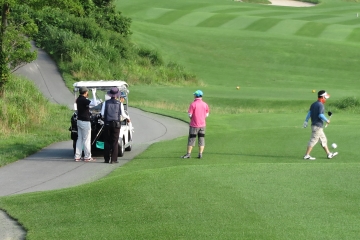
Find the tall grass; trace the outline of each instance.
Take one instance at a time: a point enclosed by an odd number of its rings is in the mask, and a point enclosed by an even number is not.
[[[5,86],[3,95],[0,99],[0,120],[2,124],[0,126],[0,134],[3,136],[8,136],[9,134],[20,133],[27,133],[47,120],[49,116],[47,110],[49,103],[48,101],[39,91],[33,82],[20,78],[11,77]]]
[[[70,111],[66,106],[60,106],[50,103],[37,88],[34,83],[22,78],[12,76],[5,86],[4,93],[0,100],[0,166],[2,166],[27,156],[56,141],[65,140],[69,138],[68,132]]]
[[[353,96],[349,96],[338,100],[329,104],[329,107],[331,107],[341,111],[344,111],[354,113],[360,113],[360,102],[357,98]]]

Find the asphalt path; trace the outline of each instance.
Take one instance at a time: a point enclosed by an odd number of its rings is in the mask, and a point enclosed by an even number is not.
[[[128,110],[134,129],[132,150],[129,152],[125,151],[124,157],[118,158],[119,164],[105,164],[102,156],[95,155],[96,162],[75,162],[74,159],[72,145],[72,140],[55,143],[30,156],[0,168],[0,197],[33,192],[58,189],[70,187],[94,181],[107,175],[115,169],[126,163],[145,150],[153,143],[160,141],[173,139],[187,134],[188,130],[188,124],[178,120],[163,116],[149,113],[133,108],[129,107]],[[74,96],[65,85],[60,73],[54,61],[41,49],[34,47],[38,52],[38,57],[35,61],[24,66],[16,71],[16,74],[25,76],[34,82],[40,90],[51,102],[67,106],[73,110]],[[26,234],[20,225],[4,212],[0,211],[0,239],[24,239]],[[129,105],[131,105],[131,88],[130,86]],[[69,111],[69,127],[70,125],[70,118],[73,111]],[[186,145],[178,147],[185,149]]]

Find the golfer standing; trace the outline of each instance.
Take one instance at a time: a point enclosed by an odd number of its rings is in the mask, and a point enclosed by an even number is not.
[[[87,99],[88,95],[88,89],[85,87],[79,87],[79,96],[76,100],[77,110],[77,122],[78,136],[76,144],[75,161],[81,161],[82,151],[84,151],[84,161],[95,161],[91,156],[91,131],[90,114],[89,105],[91,101]]]
[[[311,151],[319,140],[327,155],[327,158],[331,159],[339,153],[337,152],[331,153],[328,148],[327,143],[327,139],[323,130],[323,121],[330,125],[330,120],[326,118],[324,114],[325,110],[324,105],[326,101],[330,96],[325,90],[318,91],[318,100],[311,105],[306,117],[303,127],[306,128],[308,124],[308,121],[311,117],[311,126],[312,132],[310,140],[308,144],[306,152],[304,158],[306,160],[315,160],[316,158],[310,156]]]
[[[121,116],[129,122],[130,122],[130,118],[125,112],[122,102],[121,102],[116,99],[120,97],[120,92],[117,87],[113,87],[106,94],[112,98],[104,102],[101,110],[101,114],[104,119],[104,162],[107,163],[111,162],[112,163],[118,163],[117,159],[118,157],[118,143],[121,125]]]
[[[209,108],[207,104],[202,100],[203,92],[200,90],[198,90],[193,93],[195,99],[190,105],[188,110],[188,114],[190,118],[190,123],[187,149],[187,153],[181,158],[190,158],[191,156],[192,149],[195,145],[196,137],[198,137],[198,141],[199,151],[198,158],[202,158],[202,154],[204,150],[205,144],[205,135],[206,119],[209,114]]]

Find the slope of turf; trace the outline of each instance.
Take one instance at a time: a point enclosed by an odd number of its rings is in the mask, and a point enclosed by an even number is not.
[[[296,8],[260,5],[218,0],[194,1],[137,0],[133,1],[118,1],[119,10],[133,18],[134,41],[138,44],[151,46],[170,60],[175,59],[201,77],[205,85],[192,87],[144,86],[132,86],[132,103],[145,109],[187,120],[186,111],[194,90],[201,88],[211,109],[206,136],[206,146],[203,160],[196,160],[197,148],[193,153],[193,158],[185,160],[179,158],[186,150],[186,137],[152,145],[146,152],[105,178],[94,183],[69,189],[1,198],[0,207],[5,209],[28,229],[28,239],[357,239],[359,235],[360,214],[358,209],[359,189],[359,163],[357,150],[359,120],[357,113],[336,108],[332,104],[344,98],[359,96],[359,35],[360,19],[355,16],[360,10],[359,4],[328,0],[313,8]],[[317,99],[313,90],[325,89],[332,95],[325,107],[335,112],[329,127],[325,130],[330,143],[337,142],[339,155],[329,161],[319,145],[311,152],[318,160],[309,162],[302,159],[311,130],[301,128],[308,106]]]
[[[360,10],[359,4],[340,4],[336,2],[328,2],[312,8],[297,8],[265,6],[232,2],[218,4],[210,3],[206,6],[189,3],[185,6],[177,7],[164,1],[152,1],[152,5],[144,10],[146,4],[135,3],[139,8],[133,11],[131,7],[120,5],[120,9],[133,15],[135,20],[133,24],[134,30],[134,38],[138,43],[152,46],[170,59],[175,59],[198,74],[206,84],[203,88],[208,98],[231,95],[237,99],[252,98],[260,96],[267,99],[273,99],[274,95],[282,99],[296,99],[308,101],[311,90],[325,88],[337,99],[347,96],[356,96],[358,92],[354,87],[357,81],[359,60],[357,54],[359,47],[357,36],[360,20],[355,13]],[[232,91],[237,86],[241,86],[241,91],[236,93]],[[139,99],[145,92],[141,92],[135,99]],[[139,87],[151,95],[147,88]],[[353,25],[345,24],[349,21],[353,21]],[[152,85],[150,89],[158,89]],[[173,91],[167,91],[171,96]],[[167,100],[172,102],[172,97]]]

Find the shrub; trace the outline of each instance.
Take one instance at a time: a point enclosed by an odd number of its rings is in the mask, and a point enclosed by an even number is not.
[[[132,20],[122,15],[121,12],[117,11],[115,7],[112,3],[110,3],[97,8],[96,9],[92,14],[96,21],[99,25],[100,26],[105,29],[114,31],[120,34],[125,37],[129,36],[131,33],[130,29]]]
[[[58,26],[64,29],[71,30],[73,33],[78,34],[84,38],[88,39],[97,40],[103,40],[102,34],[102,30],[99,26],[95,21],[94,19],[90,18],[85,18],[79,17],[71,16],[67,19],[68,20],[63,22]]]
[[[68,13],[74,14],[78,16],[82,16],[86,13],[82,4],[83,3],[78,0],[55,0],[57,1],[51,0],[30,0],[32,1],[27,1],[27,4],[31,7],[36,10],[38,10],[46,8],[50,10],[57,9],[55,8],[61,9],[65,12],[70,12]],[[89,8],[89,4],[85,5]]]
[[[83,39],[79,36],[74,34],[70,31],[57,28],[49,25],[45,25],[39,32],[37,39],[37,45],[44,49],[57,60],[68,61],[72,61],[72,55],[76,52],[82,52],[85,48]]]
[[[331,106],[341,110],[353,110],[360,109],[360,101],[355,97],[347,97],[342,99],[341,99],[334,102],[330,102],[332,103],[328,105]]]
[[[155,51],[146,49],[145,48],[141,48],[139,49],[138,50],[138,54],[140,57],[148,59],[152,66],[157,66],[163,65],[163,60],[159,53]]]

